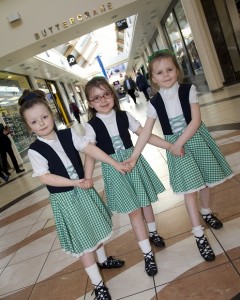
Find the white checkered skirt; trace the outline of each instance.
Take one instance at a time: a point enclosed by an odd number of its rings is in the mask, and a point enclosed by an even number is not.
[[[168,152],[167,153],[168,166],[169,168],[170,184],[174,193],[181,194],[197,191],[205,187],[210,187],[218,184],[233,176],[233,173],[228,163],[209,132],[205,125],[202,123],[200,127],[193,137],[184,145],[185,155],[182,157],[177,157]],[[165,139],[173,144],[179,137],[178,133],[173,135],[166,135]]]
[[[110,237],[112,233],[112,222],[111,217],[112,215],[110,211],[94,189],[84,190],[79,188],[75,188],[72,190],[67,192],[50,194],[50,199],[56,226],[58,236],[61,246],[65,251],[75,255],[80,256],[88,252],[95,250],[99,245]]]
[[[145,207],[158,200],[158,194],[163,192],[165,189],[163,185],[156,174],[142,155],[141,154],[136,165],[131,172],[124,175],[117,171],[111,166],[102,162],[102,171],[104,182],[108,207],[109,207],[112,212],[124,213],[128,213],[138,209],[142,207]],[[114,159],[120,162],[124,161],[132,155],[133,148],[129,148],[131,149],[117,151],[116,153],[111,155]]]

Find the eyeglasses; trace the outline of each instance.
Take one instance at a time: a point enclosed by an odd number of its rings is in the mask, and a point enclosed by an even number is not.
[[[98,95],[98,96],[93,97],[93,99],[89,99],[90,102],[92,102],[92,101],[96,103],[99,103],[102,99],[102,98],[106,99],[110,99],[112,96],[112,92],[108,91],[106,91],[102,96]]]

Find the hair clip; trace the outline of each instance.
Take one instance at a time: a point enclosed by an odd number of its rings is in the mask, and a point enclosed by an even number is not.
[[[160,54],[163,53],[168,54],[172,56],[176,55],[172,51],[168,49],[163,49],[161,50],[155,51],[152,55],[148,56],[148,62],[150,62],[154,59]]]

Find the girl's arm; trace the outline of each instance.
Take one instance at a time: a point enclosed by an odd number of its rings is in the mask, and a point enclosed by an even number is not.
[[[78,180],[74,180],[57,175],[49,173],[46,173],[46,174],[39,176],[38,177],[40,181],[44,184],[56,187],[69,187],[67,186],[81,187],[82,189],[82,184],[84,181],[84,179]]]
[[[85,155],[84,168],[85,178],[88,179],[92,179],[94,169],[95,165],[95,159],[89,156],[90,155]]]
[[[170,150],[170,149],[172,145],[172,144],[163,139],[156,135],[152,134],[151,135],[148,141],[148,144],[154,145],[154,146],[165,149],[166,150]],[[142,134],[143,128],[144,127],[139,126],[137,130],[137,131],[133,132],[137,135],[140,136],[141,132]]]
[[[116,170],[123,174],[130,171],[130,166],[124,163],[120,163],[116,161],[104,152],[101,149],[94,145],[89,143],[83,150],[84,153],[97,160],[99,160],[103,162],[113,166]]]
[[[143,127],[139,136],[133,152],[130,158],[127,160],[125,161],[131,163],[131,166],[134,167],[136,163],[138,158],[143,150],[145,146],[148,142],[150,138],[155,121],[155,119],[153,118],[147,117],[144,127]],[[159,141],[158,141],[159,143],[161,142]]]
[[[201,117],[200,108],[198,103],[192,103],[191,106],[191,111],[192,119],[182,134],[174,144],[171,148],[171,152],[176,155],[175,153],[179,153],[179,149],[183,147],[186,142],[196,133],[200,126],[201,122]]]

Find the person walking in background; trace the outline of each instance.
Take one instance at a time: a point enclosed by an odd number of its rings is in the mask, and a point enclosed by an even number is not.
[[[145,76],[139,71],[137,72],[136,83],[137,87],[140,92],[143,92],[147,101],[150,99],[148,92],[149,85]]]
[[[197,246],[202,257],[207,261],[214,261],[215,255],[209,244],[200,221],[197,203],[197,195],[199,191],[201,202],[201,215],[206,224],[215,229],[220,229],[223,225],[210,208],[210,188],[220,183],[233,176],[233,172],[204,124],[202,123],[200,109],[197,97],[196,86],[189,84],[180,84],[181,80],[181,70],[173,53],[168,50],[162,50],[155,53],[149,57],[149,73],[151,84],[158,88],[156,95],[149,101],[147,111],[147,119],[144,128],[137,141],[132,157],[128,161],[134,166],[138,158],[149,139],[155,122],[157,118],[159,119],[165,138],[171,145],[167,152],[167,158],[169,171],[170,183],[174,193],[184,195],[185,204],[189,215],[192,226],[192,232],[195,237]],[[159,146],[160,148],[163,140],[159,138]]]
[[[12,133],[11,129],[7,126],[4,126],[1,122],[0,124],[0,153],[2,161],[2,165],[4,173],[8,176],[12,174],[8,171],[8,167],[7,154],[10,156],[12,163],[16,171],[16,173],[20,173],[25,171],[25,169],[21,169],[18,164],[17,160],[13,151],[10,138],[7,136]]]
[[[127,76],[129,75],[125,75],[125,79],[123,85],[125,92],[130,95],[133,100],[135,103],[136,105],[136,95],[135,97],[136,84],[134,80],[131,78]]]
[[[30,92],[19,99],[20,115],[30,131],[36,134],[37,138],[30,146],[28,151],[28,155],[33,171],[33,177],[38,177],[41,182],[45,184],[50,194],[50,201],[55,221],[58,238],[63,249],[67,252],[79,258],[80,256],[86,272],[90,278],[94,287],[95,295],[97,300],[111,300],[110,293],[104,283],[94,256],[95,249],[99,262],[99,266],[103,269],[118,268],[124,265],[124,261],[111,257],[106,257],[102,243],[110,238],[112,234],[112,226],[111,213],[93,187],[93,181],[85,179],[83,167],[79,151],[111,165],[120,172],[124,173],[130,169],[123,164],[117,162],[94,145],[89,144],[88,139],[79,135],[71,128],[55,131],[54,126],[53,114],[45,98],[36,89],[34,92]]]
[[[0,177],[7,183],[9,179],[9,175],[4,174],[3,171],[1,164],[0,165]]]
[[[108,164],[102,162],[102,171],[107,201],[108,206],[112,212],[128,214],[135,235],[144,257],[145,263],[145,270],[149,276],[154,276],[157,272],[157,268],[151,247],[150,242],[156,246],[161,248],[165,246],[164,239],[158,234],[152,207],[152,203],[158,200],[158,194],[163,192],[165,189],[161,182],[146,160],[142,155],[134,171],[124,175],[118,173]],[[139,122],[132,116],[128,112],[120,110],[119,102],[112,87],[104,77],[94,77],[85,85],[85,93],[89,104],[88,115],[89,122],[86,125],[86,136],[94,144],[113,158],[120,162],[128,158],[131,154],[133,150],[133,145],[129,131],[130,130],[136,134],[140,134],[142,128]],[[94,162],[91,157],[86,156],[85,163],[86,178],[92,178],[92,174],[94,167]],[[163,146],[168,147],[169,143],[163,140]],[[154,136],[152,136],[150,142],[154,143]],[[147,224],[148,233],[146,229]]]
[[[75,102],[71,102],[69,105],[70,112],[72,113],[80,125],[81,122],[80,119],[80,111],[76,103]]]

